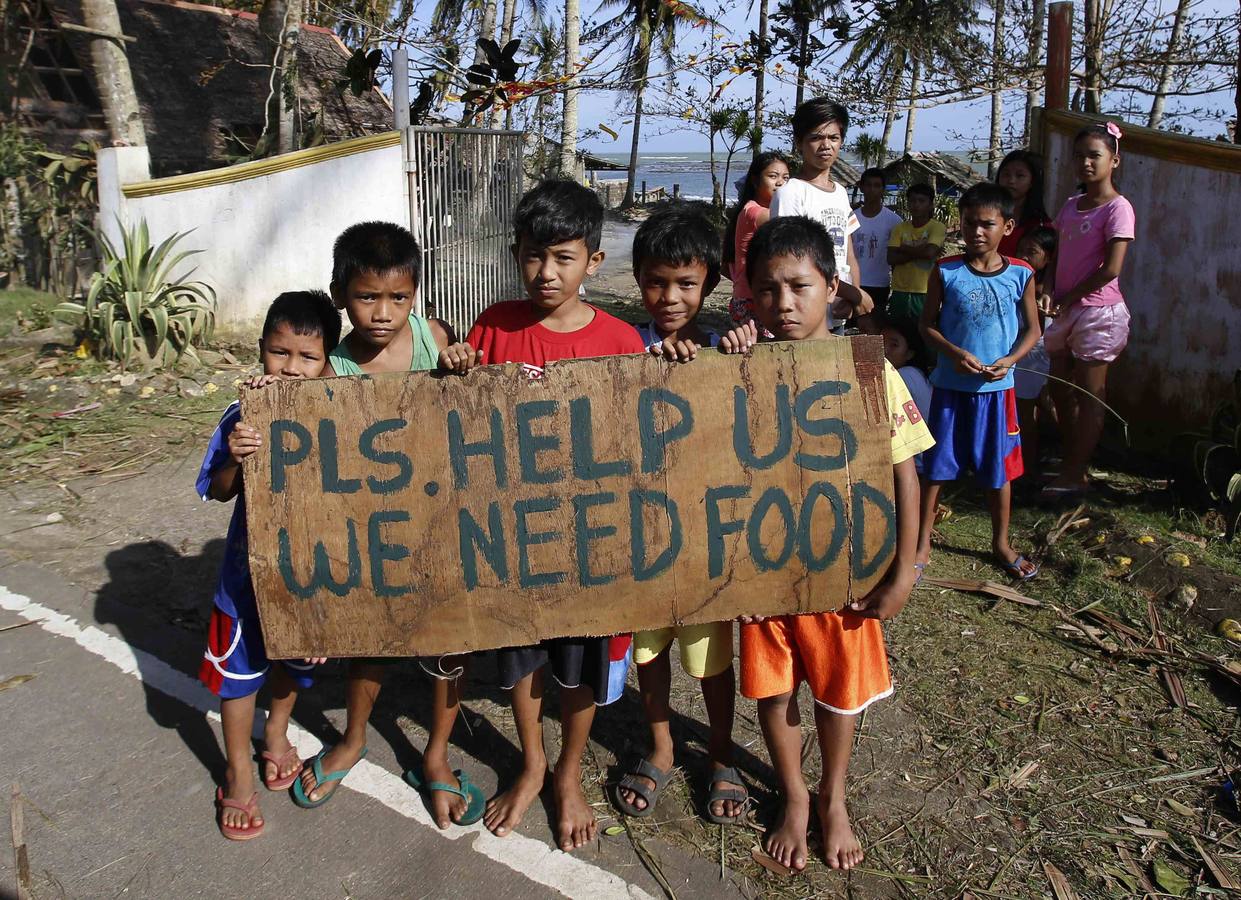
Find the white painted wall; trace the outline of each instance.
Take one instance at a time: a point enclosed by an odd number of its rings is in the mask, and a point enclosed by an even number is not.
[[[237,175],[224,183],[189,187],[142,197],[124,197],[125,178],[142,178],[141,170],[128,156],[143,148],[117,148],[100,150],[100,223],[111,238],[116,234],[116,216],[131,224],[145,218],[154,242],[176,232],[193,231],[177,248],[203,250],[187,262],[198,269],[194,277],[209,283],[217,291],[219,326],[246,327],[259,321],[273,298],[285,290],[329,288],[332,244],[342,229],[366,220],[387,220],[409,227],[409,209],[401,143],[308,162],[266,174],[247,176],[253,163],[211,173]],[[184,182],[185,176],[163,180],[171,186]],[[160,182],[146,182],[144,187],[159,186]]]

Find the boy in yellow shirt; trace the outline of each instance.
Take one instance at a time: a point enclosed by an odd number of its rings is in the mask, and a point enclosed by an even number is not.
[[[914,353],[915,363],[925,369],[933,363],[921,337],[918,325],[928,288],[928,280],[945,242],[947,229],[943,223],[932,218],[935,198],[934,191],[927,184],[915,184],[907,189],[906,196],[911,218],[894,227],[890,236],[887,257],[892,268],[891,291],[886,311],[887,321],[902,332]]]

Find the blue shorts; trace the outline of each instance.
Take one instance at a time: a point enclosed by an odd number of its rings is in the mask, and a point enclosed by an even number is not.
[[[208,644],[199,672],[200,680],[215,694],[225,700],[242,698],[256,693],[264,684],[270,665],[257,619],[236,619],[214,607],[209,625]],[[280,661],[299,690],[309,688],[313,682],[314,666],[293,660]]]
[[[961,392],[937,387],[933,388],[930,412],[925,418],[936,443],[922,454],[925,476],[930,482],[946,482],[955,480],[965,472],[973,471],[979,484],[985,488],[998,489],[1023,474],[1023,468],[1015,391],[1011,389],[979,393]]]

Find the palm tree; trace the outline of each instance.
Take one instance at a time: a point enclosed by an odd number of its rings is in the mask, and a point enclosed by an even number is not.
[[[917,79],[910,78],[911,91],[905,89],[906,70],[912,62],[919,76],[923,68],[938,69],[968,84],[974,80],[973,63],[984,53],[976,36],[961,30],[960,23],[972,17],[976,0],[878,0],[873,4],[873,17],[856,33],[853,47],[845,63],[845,69],[873,74],[875,83],[885,86],[886,109],[883,141],[885,149],[889,146],[898,98],[908,97],[910,110],[916,102]],[[908,135],[912,138],[912,121]]]
[[[852,145],[852,151],[862,163],[864,168],[869,168],[873,166],[882,167],[886,162],[885,156],[886,152],[886,147],[880,139],[865,133],[859,133]]]
[[[131,146],[142,146],[146,144],[145,133],[124,43],[119,38],[122,32],[115,0],[82,0],[83,19],[87,28],[91,29],[90,48],[92,63],[97,76],[100,99],[109,133],[113,142]],[[115,40],[106,35],[117,35]]]
[[[263,135],[260,140],[264,146],[271,146],[271,134],[276,135],[275,152],[286,153],[296,149],[297,113],[296,67],[298,35],[302,26],[304,0],[265,0],[258,15],[259,30],[264,39],[272,60]]]
[[[847,32],[847,20],[842,19],[839,11],[843,5],[842,0],[782,0],[774,17],[782,24],[776,30],[797,70],[795,106],[803,103],[808,71],[816,51],[824,47],[815,35],[817,29],[825,24],[835,27],[838,37]]]
[[[991,64],[991,93],[990,128],[988,154],[988,180],[994,180],[998,172],[1002,135],[1002,93],[1003,83],[1002,79],[1004,32],[1005,0],[993,0],[993,34]]]
[[[684,17],[706,18],[686,3],[669,4],[660,0],[603,0],[596,13],[606,9],[619,9],[618,15],[594,28],[585,36],[586,40],[620,41],[628,45],[624,79],[632,86],[635,99],[632,140],[624,206],[633,206],[644,94],[649,77],[652,53],[657,53],[667,66],[673,66],[672,54],[678,27]]]

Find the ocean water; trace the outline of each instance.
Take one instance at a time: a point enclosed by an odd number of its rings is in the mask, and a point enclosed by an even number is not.
[[[664,152],[639,154],[635,191],[639,191],[645,179],[648,191],[662,186],[670,197],[674,185],[680,185],[681,197],[709,201],[713,195],[708,153],[666,151]],[[748,151],[742,150],[734,155],[729,175],[728,200],[734,200],[738,191],[735,183],[744,177],[751,158]],[[594,154],[604,159],[627,167],[629,157],[628,152]],[[601,180],[625,180],[626,172],[599,171],[594,175]],[[723,183],[725,156],[717,153],[717,175]]]
[[[645,179],[648,191],[662,186],[671,196],[674,184],[679,184],[681,195],[689,199],[711,200],[712,186],[708,153],[692,152],[662,151],[639,154],[635,191],[639,191]],[[728,176],[727,200],[731,202],[736,199],[740,182],[744,177],[752,158],[747,148],[734,154]],[[594,153],[594,155],[627,167],[629,156],[627,152]],[[592,174],[600,180],[625,181],[626,171],[599,171]],[[717,153],[717,175],[723,185],[725,174],[725,154]],[[860,164],[847,153],[844,159],[860,169]],[[967,153],[960,151],[946,151],[964,158],[968,157]],[[980,178],[985,178],[985,168],[981,168]]]

